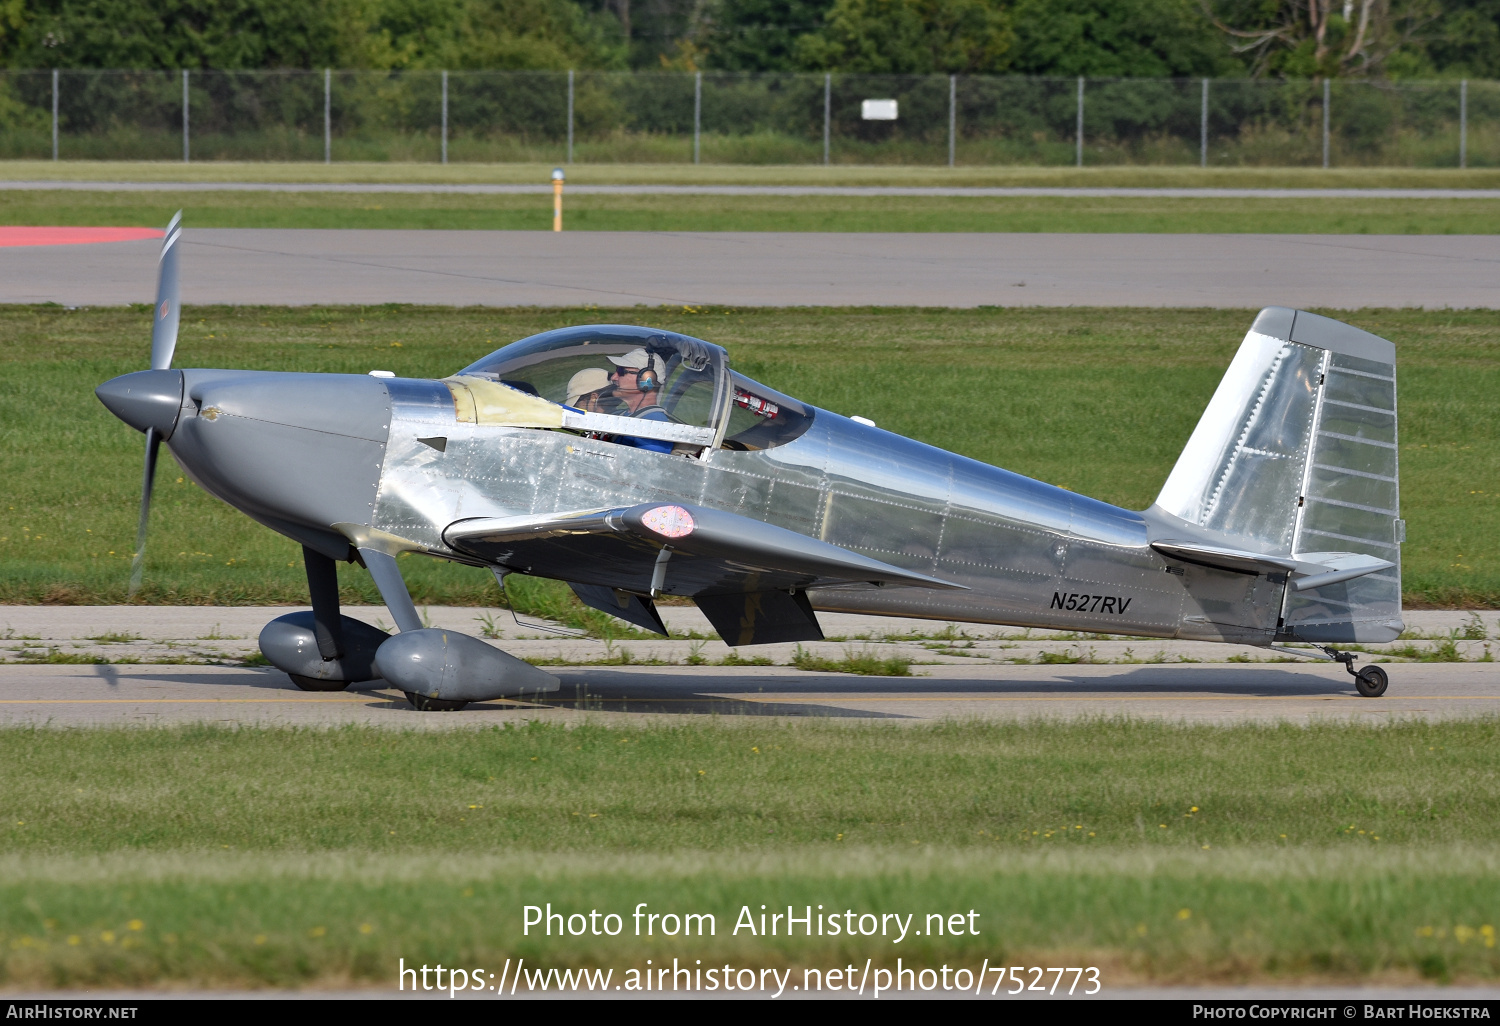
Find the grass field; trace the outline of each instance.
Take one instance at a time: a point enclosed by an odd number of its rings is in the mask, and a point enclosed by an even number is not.
[[[692,231],[1261,233],[1268,232],[1363,234],[1489,234],[1500,232],[1500,199],[1049,197],[928,197],[649,195],[573,195],[565,199],[565,225],[572,230]],[[244,192],[89,192],[0,190],[0,223],[12,225],[162,225],[181,208],[190,227],[551,230],[551,195],[357,194]]]
[[[627,729],[543,727],[416,734],[359,729],[0,730],[0,980],[9,985],[394,983],[396,959],[499,970],[508,956],[548,965],[641,966],[645,958],[761,965],[909,964],[1098,965],[1106,986],[1138,981],[1351,980],[1493,981],[1500,973],[1494,926],[1500,917],[1500,792],[1494,755],[1500,724],[1493,721],[1380,727],[1177,727],[1140,722],[856,728],[830,724],[721,723]],[[977,912],[978,936],[756,938],[731,932],[741,905],[883,912]],[[548,903],[561,910],[696,912],[716,915],[714,937],[550,938],[522,935],[522,905]]]
[[[574,194],[566,197],[567,227],[579,230],[1142,232],[1265,232],[1419,234],[1500,232],[1500,200],[1372,199],[1179,199],[1140,197],[941,197],[589,196]],[[0,191],[0,224],[163,224],[175,209],[186,208],[195,227],[260,227],[549,230],[551,197],[387,194],[162,193]],[[573,184],[675,184],[1297,188],[1500,188],[1498,170],[1098,168],[957,168],[853,166],[575,165],[567,170]],[[0,180],[336,182],[397,183],[547,183],[552,168],[543,165],[49,162],[0,162]]]
[[[1075,167],[839,165],[648,164],[575,164],[566,166],[567,181],[577,184],[687,184],[1119,187],[1321,188],[1500,188],[1500,169],[1332,168],[1211,168],[1155,166]],[[0,161],[0,180],[260,182],[549,183],[553,164],[528,164],[355,162],[264,162]]]
[[[1130,508],[1149,506],[1250,323],[1252,311],[1035,309],[1006,310],[629,308],[614,310],[189,307],[176,364],[360,373],[376,367],[414,376],[443,376],[515,338],[568,323],[627,321],[676,329],[727,346],[734,366],[753,377],[838,413],[868,415],[891,430]],[[109,415],[90,393],[95,384],[147,362],[149,310],[0,307],[0,473],[8,484],[0,521],[0,601],[98,603],[124,600],[135,525],[143,440]],[[1403,580],[1408,604],[1465,608],[1500,607],[1500,312],[1363,311],[1338,315],[1397,343],[1401,378],[1403,513],[1409,523]],[[143,600],[188,604],[304,602],[306,585],[297,548],[193,487],[165,460],[158,479]],[[416,559],[404,562],[416,600],[436,604],[490,604],[500,600],[491,576],[478,570]],[[342,577],[346,601],[377,601],[366,573],[346,566]]]

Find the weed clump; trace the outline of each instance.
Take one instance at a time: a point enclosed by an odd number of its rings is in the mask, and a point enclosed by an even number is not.
[[[846,647],[843,660],[836,660],[823,657],[804,649],[799,645],[793,655],[792,665],[799,669],[820,672],[832,672],[871,676],[889,676],[904,677],[911,676],[909,659],[899,656],[882,657],[868,648],[857,651]]]

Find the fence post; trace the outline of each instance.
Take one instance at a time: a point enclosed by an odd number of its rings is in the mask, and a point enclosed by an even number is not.
[[[325,158],[325,164],[331,163],[331,69],[325,68],[324,126]]]
[[[1322,165],[1325,170],[1330,167],[1330,114],[1331,80],[1326,77],[1323,82],[1322,125]]]
[[[444,70],[441,77],[442,83],[441,112],[441,163],[448,164],[448,71]]]
[[[1467,78],[1458,84],[1458,165],[1465,169],[1469,164],[1469,82]],[[57,110],[57,102],[52,100],[52,110]],[[57,123],[57,115],[53,114],[52,124]],[[54,141],[51,151],[57,151],[57,145]],[[54,126],[53,133],[57,132]],[[51,75],[57,75],[56,71]]]
[[[693,162],[696,166],[700,162],[701,114],[702,86],[702,72],[698,71],[695,75],[694,120],[693,153]]]
[[[59,71],[55,67],[52,71],[52,159],[56,162],[59,158],[59,125],[58,121],[59,99]]]
[[[1083,167],[1084,125],[1084,101],[1085,79],[1081,75],[1077,81],[1076,147],[1076,166]]]
[[[948,134],[948,167],[955,167],[956,161],[956,75],[950,75]]]
[[[182,74],[182,129],[183,151],[183,162],[186,163],[190,161],[189,133],[189,69],[183,69]]]
[[[569,69],[567,75],[567,150],[565,163],[569,164],[573,163],[574,143],[574,109],[575,87],[575,75],[573,69]]]
[[[1203,78],[1202,84],[1200,135],[1200,167],[1207,168],[1208,144],[1209,78]]]
[[[823,165],[830,165],[831,106],[831,73],[825,73],[825,81],[823,119]]]

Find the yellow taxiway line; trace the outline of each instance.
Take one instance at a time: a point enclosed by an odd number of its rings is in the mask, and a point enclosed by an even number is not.
[[[1353,695],[1309,696],[988,696],[853,696],[791,695],[785,696],[758,694],[745,696],[707,695],[696,698],[663,697],[659,698],[614,698],[595,696],[583,698],[566,698],[506,699],[531,704],[552,704],[584,702],[618,703],[641,702],[663,703],[672,702],[701,702],[707,700],[762,702],[934,702],[941,701],[964,702],[975,701],[1018,702],[1041,701],[1356,701],[1498,700],[1500,695],[1472,695],[1384,696],[1380,699],[1367,699]]]
[[[1355,701],[1498,700],[1500,695],[1472,695],[1384,696],[1380,699],[1367,699],[1353,695],[1311,696],[988,696],[834,696],[805,695],[782,696],[757,694],[752,696],[707,695],[700,698],[610,698],[605,697],[550,699],[543,697],[535,699],[516,699],[534,704],[589,701],[604,702],[685,702],[710,700],[764,702],[933,702],[942,701],[963,702],[974,701],[1019,702],[1042,701]]]

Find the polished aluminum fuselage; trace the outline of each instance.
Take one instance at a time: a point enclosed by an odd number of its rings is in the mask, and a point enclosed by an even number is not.
[[[1274,638],[1286,581],[1170,561],[1152,549],[1154,515],[1124,510],[821,410],[807,432],[786,445],[759,451],[706,450],[700,458],[656,453],[565,432],[460,422],[449,389],[439,381],[395,379],[385,382],[390,394],[390,430],[369,526],[373,534],[408,549],[469,562],[445,544],[442,531],[455,521],[480,517],[543,515],[648,502],[680,502],[712,507],[765,521],[899,566],[967,586],[967,592],[860,586],[811,592],[813,606],[826,610],[1157,637],[1268,643]],[[422,439],[444,438],[441,449]]]
[[[165,440],[189,475],[208,491],[328,560],[412,553],[552,577],[591,589],[674,592],[636,564],[608,566],[596,549],[562,544],[525,566],[448,545],[477,521],[548,525],[570,516],[653,503],[707,507],[788,530],[933,579],[815,588],[816,573],[775,586],[807,588],[814,607],[903,616],[1140,636],[1268,643],[1386,642],[1400,636],[1400,517],[1394,345],[1330,318],[1272,306],[1259,313],[1153,506],[1138,513],[1093,500],[836,415],[798,412],[784,423],[791,430],[740,433],[719,363],[706,342],[677,341],[719,372],[713,401],[695,422],[650,426],[599,413],[600,424],[501,378],[509,359],[521,370],[559,347],[592,344],[569,328],[567,337],[518,342],[450,380],[226,370],[142,371],[101,385],[100,398],[128,424]],[[674,453],[658,453],[587,435],[637,433],[677,445]],[[755,414],[777,403],[736,385],[734,402]],[[667,547],[639,551],[659,568],[670,558]],[[636,329],[600,327],[621,347]],[[730,565],[747,576],[760,571],[756,557]],[[687,579],[678,594],[711,595]]]

